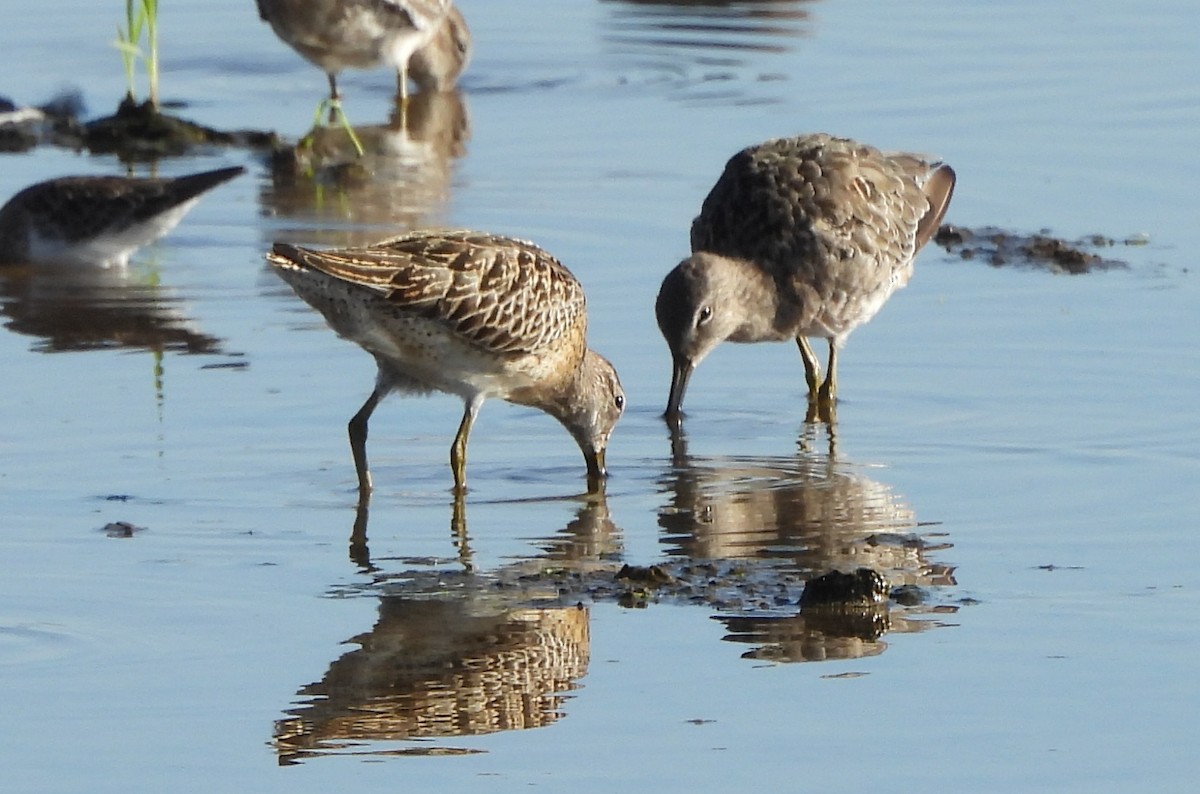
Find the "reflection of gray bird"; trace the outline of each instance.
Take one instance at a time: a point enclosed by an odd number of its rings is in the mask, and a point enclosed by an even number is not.
[[[915,512],[885,484],[865,476],[852,467],[829,460],[807,459],[744,458],[678,461],[668,483],[672,503],[660,512],[659,522],[676,548],[671,550],[693,559],[787,559],[806,579],[833,570],[851,571],[863,565],[881,571],[891,584],[925,583],[929,570],[922,544],[907,536],[915,526]]]
[[[379,365],[376,388],[348,426],[362,496],[371,490],[365,450],[368,421],[379,401],[392,391],[413,393],[444,392],[462,397],[465,411],[450,454],[456,490],[464,489],[467,439],[480,406],[490,396],[541,409],[561,421],[584,453],[590,484],[597,488],[605,475],[605,452],[610,434],[623,410],[625,398],[615,371],[608,361],[587,347],[585,298],[581,285],[561,263],[533,244],[490,234],[466,231],[415,232],[369,247],[318,252],[278,242],[267,259],[304,300],[319,309],[336,332],[371,351]]]
[[[407,80],[410,75],[420,88],[439,91],[451,89],[469,60],[471,42],[465,20],[449,0],[257,0],[260,16],[269,23],[278,37],[327,74],[331,101],[339,100],[336,77],[345,68],[370,68],[385,62],[396,70],[398,95],[407,98]]]
[[[956,178],[951,168],[910,154],[888,154],[854,141],[818,134],[767,141],[733,155],[691,226],[692,254],[664,277],[656,303],[657,321],[673,356],[673,375],[667,409],[668,418],[678,419],[692,369],[719,343],[796,340],[803,356],[811,401],[832,404],[836,391],[836,352],[854,328],[870,320],[896,289],[908,283],[915,254],[935,233],[949,203]],[[806,337],[825,337],[829,344],[828,374],[819,385],[819,365]]]
[[[387,124],[354,126],[354,132],[364,152],[360,158],[346,130],[341,127],[319,127],[310,132],[308,146],[280,150],[271,161],[271,181],[263,184],[261,203],[277,216],[303,219],[303,241],[333,246],[363,245],[379,239],[378,228],[390,228],[397,231],[438,225],[441,210],[451,194],[455,163],[465,152],[470,135],[470,118],[464,95],[457,90],[443,92],[422,92],[411,97],[402,110],[395,111]]]
[[[103,176],[64,177],[32,185],[19,192],[0,209],[0,263],[22,263],[51,262],[62,264],[124,265],[134,251],[170,231],[194,205],[203,193],[243,172],[242,167],[231,167],[174,178],[134,178]]]
[[[221,340],[198,330],[182,310],[182,302],[165,287],[130,269],[86,267],[41,263],[27,266],[10,265],[0,270],[0,311],[6,318],[5,327],[14,332],[37,338],[33,349],[42,352],[76,351],[106,349],[138,349],[208,354],[221,352]]]

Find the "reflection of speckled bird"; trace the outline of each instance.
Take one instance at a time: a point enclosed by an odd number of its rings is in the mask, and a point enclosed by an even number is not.
[[[956,179],[950,167],[910,154],[888,154],[854,141],[818,134],[767,141],[734,154],[691,225],[691,254],[664,278],[656,304],[657,321],[673,356],[673,373],[667,416],[677,420],[693,368],[719,343],[796,340],[803,356],[811,401],[831,405],[836,393],[836,353],[853,329],[873,318],[895,289],[907,284],[916,252],[934,235],[949,203]],[[829,342],[828,374],[819,385],[819,364],[805,337],[822,336]]]
[[[444,90],[452,88],[465,66],[470,55],[470,36],[464,19],[448,0],[257,0],[260,16],[269,23],[278,37],[327,74],[330,87],[330,98],[335,104],[339,97],[336,76],[345,68],[370,68],[385,62],[397,71],[398,95],[407,98],[407,80],[410,75],[421,89]]]
[[[203,193],[243,172],[242,167],[231,167],[174,178],[134,178],[103,176],[64,177],[36,184],[22,190],[0,209],[0,263],[23,263],[52,262],[62,264],[124,265],[134,251],[170,231],[194,205]]]
[[[559,419],[579,445],[587,463],[590,484],[598,486],[604,476],[605,452],[610,434],[624,407],[624,395],[612,364],[587,347],[585,294],[575,277],[547,252],[530,243],[485,233],[465,231],[432,231],[407,234],[370,247],[316,251],[278,242],[267,258],[305,301],[316,307],[339,334],[360,344],[377,359],[378,378],[373,392],[348,426],[362,496],[371,490],[365,450],[368,421],[378,402],[390,392],[423,393],[438,391],[461,396],[466,408],[450,454],[456,489],[464,488],[467,438],[480,406],[489,396],[538,408]]]
[[[336,755],[350,745],[356,754],[371,753],[361,743],[491,734],[498,731],[542,727],[553,723],[562,716],[567,692],[586,674],[590,658],[589,610],[581,607],[517,608],[459,591],[446,597],[443,587],[436,598],[422,592],[411,597],[389,596],[380,599],[378,620],[371,630],[346,641],[358,646],[332,662],[322,679],[299,689],[301,703],[275,724],[274,741],[281,764],[292,764],[317,754]]]

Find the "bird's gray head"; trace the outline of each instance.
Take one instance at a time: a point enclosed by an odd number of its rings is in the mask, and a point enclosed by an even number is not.
[[[673,376],[666,414],[669,419],[678,420],[687,383],[693,369],[717,345],[734,335],[744,324],[743,314],[733,305],[738,299],[735,274],[730,272],[736,265],[735,261],[707,253],[696,253],[681,262],[662,281],[656,304],[657,322],[671,352],[673,363]]]
[[[606,476],[606,451],[611,434],[624,410],[626,398],[615,368],[603,357],[589,349],[585,353],[575,379],[575,383],[566,400],[556,407],[554,414],[571,434],[579,446],[587,462],[589,489],[595,491],[601,487]]]
[[[414,53],[409,65],[409,75],[422,91],[444,92],[452,90],[469,63],[472,49],[472,39],[465,19],[457,7],[451,6],[429,42]]]

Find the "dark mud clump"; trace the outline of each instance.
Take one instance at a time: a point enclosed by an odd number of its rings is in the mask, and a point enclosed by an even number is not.
[[[113,115],[94,120],[83,125],[80,144],[93,154],[115,154],[122,158],[135,160],[185,154],[197,149],[218,146],[231,146],[260,149],[272,149],[277,142],[275,133],[267,131],[244,130],[238,131],[220,131],[162,112],[148,102],[138,103],[126,96]]]
[[[82,98],[76,91],[68,91],[37,107],[20,107],[6,98],[0,96],[0,152],[25,152],[44,144],[75,150],[85,150],[93,154],[114,154],[126,161],[152,160],[160,157],[186,155],[200,149],[219,147],[234,147],[273,151],[280,143],[274,131],[246,130],[224,131],[204,126],[161,110],[148,101],[139,103],[127,95],[118,106],[114,114],[86,122],[82,120],[84,109]]]
[[[19,153],[31,150],[44,143],[62,145],[68,148],[77,148],[83,129],[80,119],[84,107],[81,95],[76,91],[65,91],[38,107],[20,107],[6,97],[0,97],[0,152]]]
[[[849,607],[880,604],[888,598],[889,589],[886,580],[877,572],[869,568],[859,568],[849,574],[834,570],[808,580],[799,600],[801,607]]]
[[[936,243],[952,253],[957,252],[963,259],[984,261],[995,267],[1010,266],[1034,267],[1058,273],[1075,275],[1129,267],[1125,261],[1100,255],[1097,251],[1121,246],[1144,245],[1146,240],[1140,237],[1117,239],[1098,234],[1075,241],[1068,241],[1052,236],[1046,231],[1033,234],[1025,234],[989,227],[973,229],[947,224],[941,227],[934,239]]]

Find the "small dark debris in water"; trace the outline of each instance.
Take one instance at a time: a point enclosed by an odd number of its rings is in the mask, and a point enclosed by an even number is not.
[[[132,538],[136,534],[144,531],[145,528],[137,526],[131,523],[123,521],[107,523],[102,529],[108,538]]]
[[[812,579],[806,584],[799,601],[801,607],[862,606],[882,603],[887,598],[888,588],[886,580],[877,572],[872,569],[863,567],[851,573],[832,571]]]
[[[915,585],[906,584],[894,588],[891,592],[891,599],[898,604],[902,606],[917,606],[927,601],[928,595],[922,588]]]
[[[132,495],[124,494],[111,494],[104,497],[104,501],[112,501],[127,502],[134,498]]]
[[[617,598],[617,602],[620,607],[630,609],[643,609],[647,607],[649,600],[649,594],[644,590],[631,590],[620,593]]]
[[[125,159],[141,159],[185,154],[198,147],[215,146],[239,146],[265,149],[273,147],[277,141],[275,133],[264,131],[221,131],[206,127],[175,116],[162,113],[148,102],[138,103],[127,96],[120,104],[115,114],[89,122],[84,125],[81,144],[94,154],[113,153]]]
[[[851,679],[864,677],[870,674],[866,672],[850,671],[849,672],[820,676],[824,679]]]
[[[1071,242],[1050,235],[1047,229],[1035,234],[1024,234],[1002,230],[995,227],[970,228],[946,224],[941,227],[934,239],[936,243],[952,253],[957,252],[963,259],[984,261],[995,267],[1014,265],[1044,268],[1056,273],[1079,274],[1129,267],[1123,260],[1105,258],[1087,249],[1109,248],[1123,246],[1146,245],[1148,238],[1141,236],[1118,239],[1096,234]]]
[[[696,718],[685,720],[685,723],[698,726],[703,725],[713,724],[717,721],[713,719]]]
[[[227,361],[223,362],[206,364],[200,367],[201,370],[215,370],[219,369],[238,370],[245,370],[249,368],[249,361]]]
[[[26,124],[16,123],[5,123],[0,126],[0,152],[11,153],[18,153],[27,151],[36,147],[40,141],[36,131]]]
[[[1035,566],[1037,570],[1049,571],[1051,572],[1061,570],[1084,570],[1083,566],[1063,566],[1052,564],[1044,564],[1044,565]]]
[[[644,566],[636,566],[625,564],[617,573],[615,577],[618,580],[624,580],[653,587],[669,584],[674,581],[673,577],[658,565]]]

